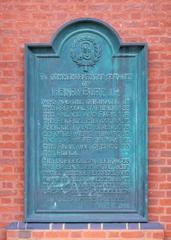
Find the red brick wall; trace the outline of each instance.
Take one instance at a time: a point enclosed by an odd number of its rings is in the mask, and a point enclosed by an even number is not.
[[[36,239],[43,240],[47,239],[54,240],[58,239],[61,240],[77,240],[84,239],[82,240],[88,239],[88,240],[92,239],[107,240],[143,240],[163,240],[163,230],[159,230],[155,231],[151,230],[140,231],[134,230],[135,231],[123,230],[119,230],[121,231],[115,230],[110,231],[98,230],[100,231],[94,230],[65,230],[45,231],[37,230],[31,231],[27,230],[29,231],[8,231],[7,236],[7,240],[20,240],[27,239],[38,240]]]
[[[23,135],[24,125],[23,121],[24,75],[24,43],[49,42],[53,33],[65,22],[75,18],[84,17],[90,17],[102,19],[113,26],[117,30],[124,42],[148,42],[149,46],[149,219],[153,221],[158,221],[164,224],[165,228],[165,239],[171,239],[171,1],[169,0],[58,0],[0,0],[0,150],[0,226],[2,230],[0,232],[0,240],[5,238],[5,232],[4,228],[10,221],[23,221],[23,215],[24,153],[23,145],[24,147]]]

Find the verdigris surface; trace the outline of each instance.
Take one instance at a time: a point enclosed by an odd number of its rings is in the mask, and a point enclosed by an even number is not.
[[[122,44],[118,34],[108,25],[98,20],[92,19],[77,19],[63,26],[54,37],[50,45],[44,44],[32,44],[26,45],[25,52],[25,148],[25,221],[32,222],[142,222],[147,221],[147,49],[146,44]]]

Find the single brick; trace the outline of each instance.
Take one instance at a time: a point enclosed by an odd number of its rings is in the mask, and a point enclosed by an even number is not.
[[[26,239],[24,238],[28,239],[26,238],[31,238],[31,231],[19,231],[18,233],[18,237],[21,238]]]

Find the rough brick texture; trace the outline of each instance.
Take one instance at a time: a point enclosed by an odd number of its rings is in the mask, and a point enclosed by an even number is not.
[[[97,230],[99,231],[91,230],[63,230],[58,231],[58,230],[54,231],[50,230],[46,231],[36,230],[29,231],[24,230],[20,231],[13,230],[7,232],[7,240],[37,240],[37,239],[42,240],[48,239],[53,240],[57,239],[62,240],[68,239],[69,240],[74,240],[74,239],[78,240],[82,239],[83,240],[103,239],[114,240],[164,240],[164,234],[163,230],[148,230],[144,231],[140,230],[119,230],[109,231]]]
[[[149,46],[149,220],[153,221],[157,221],[165,225],[165,240],[171,239],[171,0],[77,0],[0,0],[0,150],[0,240],[5,240],[5,232],[4,228],[10,221],[23,221],[23,215],[24,155],[24,142],[23,138],[24,122],[23,108],[24,90],[24,43],[49,42],[53,33],[65,22],[75,18],[84,17],[93,17],[101,19],[109,23],[117,30],[124,42],[148,42]],[[119,239],[128,239],[132,237],[127,232],[123,232]],[[41,232],[33,233],[34,239],[44,237]],[[81,235],[85,238],[84,233],[79,233],[70,237],[75,238]],[[137,233],[141,235],[133,238],[142,239],[142,233]],[[17,238],[9,236],[8,240]],[[49,233],[53,239],[55,234]],[[100,232],[96,238],[101,238]],[[152,238],[148,231],[149,237],[147,238]],[[155,239],[162,239],[160,236]]]

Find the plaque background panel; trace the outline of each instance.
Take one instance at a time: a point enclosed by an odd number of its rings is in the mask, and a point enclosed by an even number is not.
[[[30,165],[26,161],[26,190],[26,206],[26,221],[98,221],[146,221],[147,207],[146,209],[147,198],[146,194],[147,188],[147,156],[146,113],[147,109],[146,62],[146,46],[142,44],[136,45],[120,45],[120,40],[115,32],[105,25],[93,20],[81,20],[65,27],[54,39],[51,46],[27,46],[26,51],[27,69],[26,80],[28,84],[26,99],[28,114],[27,129],[29,134],[27,149],[26,160],[29,156]],[[96,50],[98,56],[97,62],[94,59]],[[75,63],[72,56],[73,52],[77,58]],[[33,200],[28,205],[28,198]],[[92,67],[89,59],[94,61]],[[75,23],[78,29],[73,28]]]

